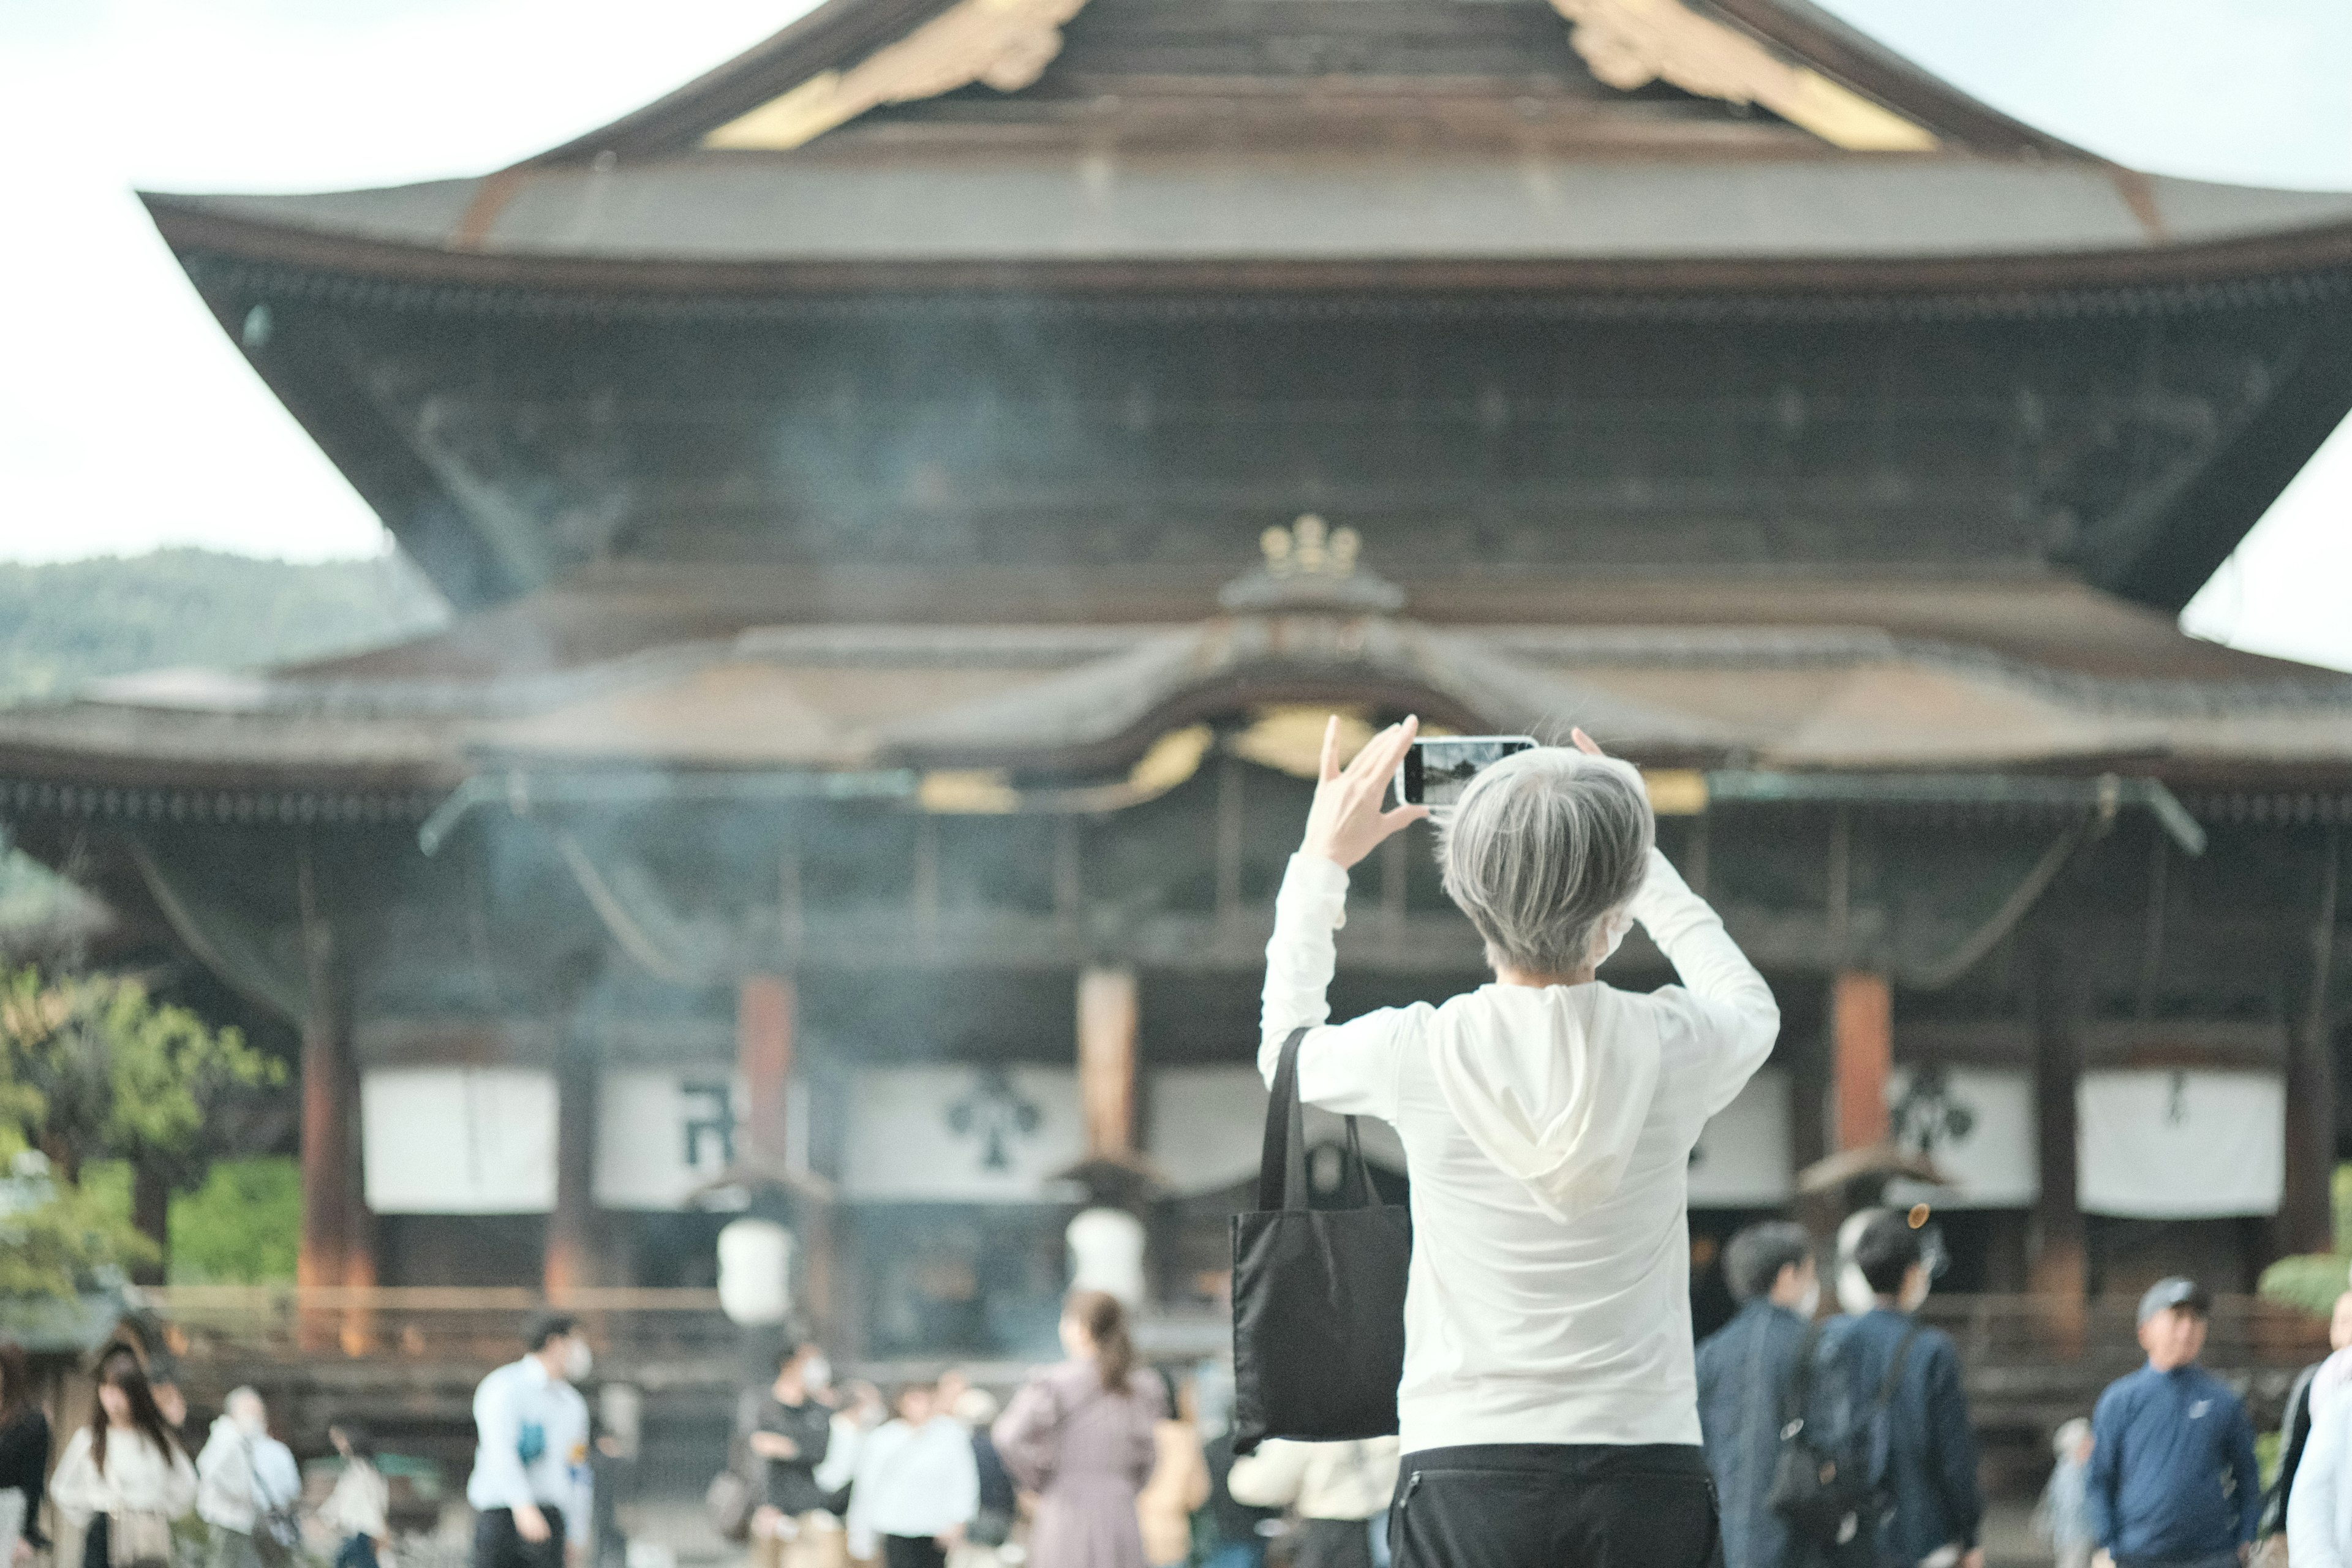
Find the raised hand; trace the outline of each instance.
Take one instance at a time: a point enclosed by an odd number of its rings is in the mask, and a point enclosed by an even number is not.
[[[1344,769],[1339,764],[1339,721],[1335,714],[1328,723],[1322,749],[1318,781],[1300,850],[1301,854],[1328,859],[1345,868],[1353,867],[1381,842],[1430,814],[1427,807],[1417,805],[1382,810],[1382,803],[1404,755],[1418,733],[1418,718],[1410,718],[1376,734]]]

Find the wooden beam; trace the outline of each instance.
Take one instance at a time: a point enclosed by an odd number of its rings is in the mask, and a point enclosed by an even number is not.
[[[1890,1134],[1887,1094],[1893,1058],[1891,983],[1885,974],[1850,970],[1837,975],[1832,989],[1832,1030],[1838,1150],[1842,1152],[1885,1142]]]
[[[745,1147],[738,1152],[751,1164],[781,1170],[785,1161],[789,1117],[789,1086],[794,1061],[797,1002],[794,980],[784,975],[757,974],[745,977],[739,984],[737,1026],[738,1068],[748,1088],[749,1101],[743,1124]]]
[[[1127,967],[1090,966],[1080,973],[1077,989],[1078,1071],[1089,1158],[1124,1158],[1135,1154],[1139,1016],[1139,990],[1136,971]]]

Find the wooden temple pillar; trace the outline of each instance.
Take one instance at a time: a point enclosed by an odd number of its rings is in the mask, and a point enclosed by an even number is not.
[[[806,1169],[807,1150],[793,1148],[798,1013],[797,986],[792,975],[761,973],[746,976],[739,983],[737,1003],[737,1067],[748,1097],[739,1126],[736,1157],[739,1166],[764,1174],[774,1191],[783,1188],[791,1173]],[[793,1190],[784,1205],[794,1237],[794,1307],[804,1326],[828,1340],[843,1329],[836,1310],[840,1277],[831,1204],[804,1186]]]
[[[1892,989],[1887,975],[1865,971],[1844,971],[1833,977],[1831,994],[1830,1021],[1834,1090],[1836,1146],[1838,1152],[1885,1144],[1890,1137],[1888,1091],[1892,1070]]]
[[[554,1205],[548,1221],[543,1260],[543,1289],[551,1300],[561,1302],[576,1291],[601,1283],[593,1175],[598,1121],[598,1061],[588,1042],[567,1037],[559,1041],[556,1066],[557,1111]]]
[[[306,984],[299,1064],[301,1103],[299,1161],[303,1202],[296,1269],[298,1289],[314,1290],[373,1288],[376,1281],[372,1220],[366,1212],[359,1140],[358,1072],[352,1052],[346,956],[340,949],[334,930],[320,906],[310,847],[301,845],[297,861],[298,901]],[[364,1318],[346,1326],[334,1311],[299,1311],[297,1335],[303,1350],[352,1349],[364,1349],[370,1328]]]
[[[1138,1154],[1138,1094],[1139,1062],[1139,991],[1137,972],[1127,966],[1092,965],[1080,972],[1076,993],[1078,1074],[1088,1161],[1132,1164]]]
[[[2044,929],[2034,942],[2032,982],[2034,1051],[2033,1069],[2039,1195],[2032,1213],[2027,1272],[2031,1292],[2042,1300],[2043,1331],[2061,1351],[2080,1348],[2086,1327],[2087,1270],[2086,1231],[2078,1199],[2079,1147],[2078,1091],[2083,1067],[2087,1005],[2084,978],[2063,933]]]
[[[2306,965],[2290,994],[2299,994],[2301,1004],[2288,1029],[2283,1192],[2273,1242],[2279,1254],[2329,1252],[2335,1247],[2332,1204],[2336,1095],[2332,1048],[2334,1020],[2331,1000],[2333,962],[2339,902],[2342,852],[2341,828],[2326,828]]]

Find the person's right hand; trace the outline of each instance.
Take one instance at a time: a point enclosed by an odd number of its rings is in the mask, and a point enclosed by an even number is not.
[[[525,1505],[513,1510],[513,1518],[518,1533],[525,1542],[532,1544],[543,1543],[551,1538],[551,1531],[541,1510],[536,1505]]]
[[[751,1533],[757,1537],[769,1538],[776,1535],[783,1516],[781,1510],[774,1506],[762,1504],[754,1510],[750,1521]]]
[[[748,1446],[754,1454],[765,1458],[788,1461],[799,1458],[800,1450],[796,1441],[781,1434],[762,1430],[753,1432],[747,1440]]]
[[[1353,867],[1383,840],[1430,815],[1427,806],[1412,805],[1383,811],[1382,803],[1402,759],[1417,734],[1418,718],[1410,718],[1376,734],[1342,770],[1339,763],[1339,721],[1336,714],[1328,721],[1322,748],[1318,779],[1299,853],[1329,860],[1345,869]]]

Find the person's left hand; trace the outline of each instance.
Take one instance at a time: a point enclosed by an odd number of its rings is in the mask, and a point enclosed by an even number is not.
[[[564,1558],[566,1568],[583,1568],[587,1557],[586,1544],[584,1541],[567,1539],[564,1548]]]
[[[936,1545],[943,1551],[952,1552],[961,1545],[965,1538],[965,1527],[959,1524],[935,1537]]]
[[[1985,1552],[1980,1546],[1965,1552],[1960,1560],[1958,1568],[1985,1568]]]
[[[1319,776],[1301,847],[1301,855],[1328,859],[1344,868],[1352,868],[1382,841],[1429,815],[1427,806],[1411,805],[1382,811],[1382,803],[1404,755],[1418,733],[1418,718],[1410,718],[1376,734],[1342,770],[1339,763],[1339,720],[1336,714],[1328,721],[1321,753]]]
[[[796,1441],[783,1435],[759,1429],[749,1436],[746,1444],[756,1456],[773,1460],[787,1461],[799,1458],[800,1450]]]

